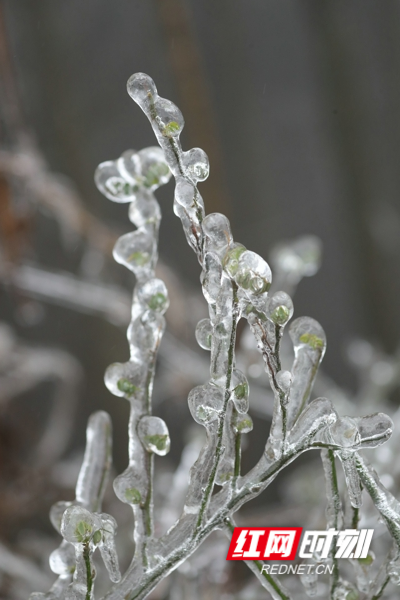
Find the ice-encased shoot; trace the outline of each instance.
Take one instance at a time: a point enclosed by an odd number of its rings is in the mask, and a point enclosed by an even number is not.
[[[326,336],[320,324],[310,317],[298,317],[288,328],[295,355],[291,371],[282,370],[280,346],[285,327],[293,316],[293,301],[284,290],[269,294],[272,278],[270,267],[263,258],[234,241],[228,219],[220,213],[205,215],[204,203],[196,185],[208,177],[209,165],[205,152],[198,148],[183,152],[179,139],[185,121],[175,104],[159,96],[152,78],[140,72],[128,79],[128,93],[149,118],[160,147],[125,152],[118,160],[101,163],[94,176],[99,190],[112,201],[129,204],[129,218],[137,229],[120,237],[114,248],[114,259],[132,271],[136,278],[128,336],[131,360],[110,365],[104,377],[108,390],[130,403],[128,468],[114,480],[114,491],[120,500],[133,508],[135,553],[130,566],[119,581],[118,561],[113,543],[116,524],[112,517],[100,513],[100,481],[104,483],[109,443],[98,420],[105,425],[107,417],[98,412],[89,425],[87,450],[74,504],[57,505],[52,514],[64,539],[59,550],[52,554],[51,567],[60,577],[50,593],[33,597],[88,600],[94,597],[94,572],[90,556],[98,546],[114,585],[104,598],[108,600],[138,600],[146,597],[157,584],[190,556],[213,530],[223,529],[229,534],[234,525],[233,514],[244,504],[264,491],[282,469],[308,449],[320,449],[326,481],[328,527],[340,527],[343,520],[336,468],[336,456],[342,463],[350,501],[356,511],[361,506],[363,486],[367,490],[394,539],[394,548],[381,579],[367,589],[378,599],[389,577],[394,581],[399,570],[400,532],[400,504],[392,497],[357,451],[382,445],[391,435],[392,421],[381,413],[360,418],[340,417],[328,398],[311,399],[312,388],[326,348]],[[165,455],[171,446],[166,422],[152,414],[152,392],[157,352],[165,326],[164,314],[169,304],[166,286],[155,274],[161,212],[153,192],[171,177],[175,177],[174,213],[181,219],[186,239],[196,254],[201,267],[200,279],[210,318],[199,321],[195,334],[200,347],[210,351],[210,380],[192,389],[187,400],[193,419],[206,429],[206,441],[191,469],[183,513],[170,530],[159,539],[154,535],[153,518],[154,454]],[[249,383],[235,363],[235,344],[238,321],[247,320],[264,360],[274,398],[273,418],[265,449],[257,464],[246,475],[241,473],[241,436],[253,430],[249,409]],[[328,561],[335,565],[328,596],[333,600],[358,598],[356,588],[342,578],[332,553]],[[251,560],[248,565],[275,600],[292,597],[280,582],[267,574],[261,575],[261,563]],[[315,253],[315,242],[311,240],[292,254],[282,251],[274,259],[290,266],[297,259],[306,265],[309,248]],[[304,577],[302,581],[308,595],[315,595],[316,580]],[[357,581],[365,588],[367,564],[358,569]],[[287,286],[295,284],[288,275]]]

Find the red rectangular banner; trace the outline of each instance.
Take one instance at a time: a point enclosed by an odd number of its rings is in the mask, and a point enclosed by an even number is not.
[[[294,560],[295,558],[302,531],[302,527],[280,528],[253,528],[235,527],[232,537],[227,557],[227,560]]]

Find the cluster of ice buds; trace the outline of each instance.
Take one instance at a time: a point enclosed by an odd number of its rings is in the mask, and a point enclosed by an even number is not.
[[[115,493],[121,501],[132,506],[135,518],[135,561],[145,567],[149,561],[147,543],[153,532],[152,515],[153,504],[152,493],[153,454],[165,455],[170,449],[170,439],[165,421],[152,415],[151,399],[157,351],[165,328],[164,314],[169,304],[167,289],[163,281],[155,277],[159,226],[161,218],[160,208],[152,192],[170,179],[171,174],[161,149],[157,147],[150,147],[139,152],[127,151],[117,160],[100,164],[94,177],[99,190],[112,200],[118,202],[129,202],[129,217],[137,229],[120,237],[116,242],[113,253],[116,261],[124,265],[134,273],[137,281],[133,295],[131,319],[127,334],[130,347],[130,360],[125,363],[114,363],[106,370],[105,381],[108,388],[114,395],[126,398],[130,402],[131,408],[129,427],[129,464],[127,469],[114,480]]]

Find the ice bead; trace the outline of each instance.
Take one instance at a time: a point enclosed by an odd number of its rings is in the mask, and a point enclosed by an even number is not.
[[[72,572],[75,567],[75,551],[73,546],[69,543],[63,540],[58,548],[51,553],[49,558],[49,562],[52,572],[62,576],[68,575]],[[61,534],[61,527],[60,532]]]
[[[144,372],[144,366],[145,365],[130,361],[126,363],[113,363],[106,369],[104,382],[111,393],[117,396],[124,397],[130,400],[140,396],[142,391]]]
[[[246,248],[242,244],[236,243],[232,243],[229,247],[223,259],[223,265],[224,269],[228,274],[233,279],[237,273],[239,266],[239,260],[242,254],[246,252]]]
[[[207,252],[204,257],[203,270],[201,276],[201,280],[204,296],[209,304],[215,304],[217,301],[221,291],[222,265],[217,255],[213,252]]]
[[[129,209],[129,219],[136,227],[140,228],[148,224],[158,225],[161,219],[161,213],[159,205],[152,194],[149,191],[141,189],[137,193],[134,201],[131,202]]]
[[[115,161],[107,161],[100,164],[97,168],[95,174],[95,183],[100,192],[109,199],[115,202],[122,203],[130,202],[135,199],[135,195],[137,190],[137,183],[134,181],[128,181],[120,174]]]
[[[165,283],[161,280],[156,278],[152,278],[143,285],[138,288],[138,299],[151,310],[161,314],[164,314],[168,308],[169,304],[168,292]]]
[[[340,417],[329,429],[329,436],[332,444],[344,449],[358,447],[361,440],[356,421],[350,417]]]
[[[360,448],[374,448],[379,446],[386,442],[390,438],[393,431],[394,424],[390,417],[383,413],[377,413],[363,417],[356,417],[353,419],[357,426],[360,437]]]
[[[249,408],[249,386],[248,381],[246,377],[242,372],[237,369],[232,370],[230,389],[231,387],[231,398],[238,412],[243,414],[248,412]]]
[[[153,191],[162,185],[167,184],[171,176],[171,172],[166,161],[164,153],[160,147],[148,147],[139,151],[137,155],[139,159],[140,169],[140,177],[139,182],[145,187]]]
[[[292,375],[290,371],[279,371],[276,375],[276,381],[279,387],[285,394],[285,395],[289,393],[292,381]]]
[[[283,327],[290,320],[293,315],[293,303],[289,295],[284,292],[280,291],[268,297],[266,305],[266,314],[268,319],[274,324]]]
[[[61,527],[62,517],[65,511],[68,507],[72,505],[71,502],[60,501],[51,506],[50,512],[50,520],[54,528],[60,533],[61,531]]]
[[[194,148],[190,150],[182,153],[182,163],[185,169],[186,174],[195,184],[199,181],[203,181],[208,178],[209,174],[209,162],[207,154],[203,150],[199,148]]]
[[[300,416],[293,427],[288,437],[288,443],[291,445],[302,445],[311,440],[319,430],[336,422],[337,418],[337,414],[330,400],[323,398],[317,398],[310,403]]]
[[[175,193],[174,197],[176,203],[187,210],[191,209],[195,210],[200,207],[204,211],[204,205],[202,197],[193,183],[182,177],[178,177],[176,180]]]
[[[101,522],[98,516],[79,506],[74,505],[66,509],[63,516],[61,527],[61,532],[65,540],[73,544],[84,544],[92,541],[93,536],[97,530],[101,529]]]
[[[211,350],[212,335],[213,331],[212,324],[210,319],[206,318],[199,321],[196,327],[195,336],[196,336],[196,340],[200,347],[206,350]]]
[[[153,261],[155,253],[155,246],[154,237],[147,231],[143,227],[133,232],[130,232],[119,237],[114,247],[113,252],[114,259],[119,263],[125,266],[132,271],[139,277],[153,268]]]
[[[147,113],[149,113],[155,98],[158,96],[155,84],[151,77],[143,73],[136,73],[130,77],[127,83],[127,91],[131,98]]]
[[[146,354],[154,352],[157,347],[165,329],[165,319],[161,314],[154,311],[148,310],[142,316],[132,320],[128,328],[127,335],[131,348],[131,358],[139,362]]]
[[[112,460],[111,454],[112,450],[112,431],[111,420],[108,414],[103,411],[98,411],[90,416],[86,431],[86,445],[85,452],[76,487],[76,501],[90,510],[97,511],[100,507],[107,483]]]
[[[147,476],[140,466],[130,465],[124,472],[115,478],[113,485],[116,496],[123,502],[132,505],[142,504],[145,502],[147,493]]]
[[[302,349],[319,353],[323,355],[326,348],[326,338],[325,333],[320,324],[315,320],[309,317],[301,317],[292,322],[289,332],[295,351]]]
[[[184,119],[182,114],[178,107],[170,100],[159,97],[155,98],[154,106],[156,115],[155,119],[160,133],[167,138],[179,137],[180,134],[184,126]]]
[[[146,450],[161,456],[166,455],[170,449],[170,437],[166,423],[161,418],[154,416],[145,416],[140,419],[138,426],[138,434],[141,441]]]
[[[251,418],[248,414],[238,414],[236,420],[234,424],[234,429],[236,433],[243,433],[243,434],[251,432],[253,428],[253,422]]]
[[[134,185],[138,184],[138,180],[140,176],[141,172],[141,164],[139,154],[134,150],[127,150],[120,156],[121,157],[114,162],[116,167],[121,176],[128,182]]]
[[[102,523],[102,528],[100,532],[98,545],[103,560],[108,572],[111,581],[115,583],[119,582],[121,578],[121,574],[119,568],[119,564],[118,557],[115,546],[115,537],[117,528],[117,524],[114,518],[108,514],[102,513],[100,516]]]
[[[212,213],[205,216],[202,223],[203,231],[206,237],[206,245],[207,249],[212,250],[218,253],[225,255],[228,247],[233,241],[229,220],[223,215],[219,213]]]
[[[268,290],[271,284],[272,278],[271,271],[268,265],[260,256],[253,252],[247,250],[241,254],[238,260],[238,267],[234,279],[238,286],[250,294],[256,296],[262,294]]]
[[[207,383],[207,384],[195,387],[189,394],[188,399],[189,408],[194,419],[198,423],[205,426],[218,418],[218,416],[224,405],[224,393],[222,389],[211,382]]]

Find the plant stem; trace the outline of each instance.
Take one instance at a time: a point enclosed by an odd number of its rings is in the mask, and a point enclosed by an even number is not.
[[[90,554],[89,543],[85,543],[83,546],[83,557],[86,569],[87,590],[85,600],[91,600],[91,593],[93,585],[92,571],[90,558]]]

